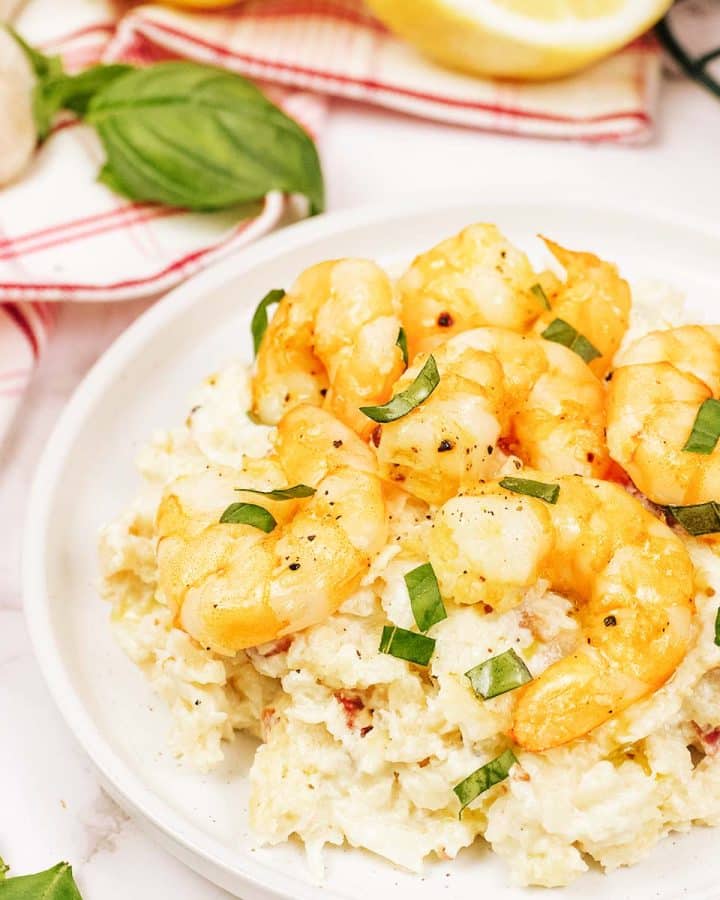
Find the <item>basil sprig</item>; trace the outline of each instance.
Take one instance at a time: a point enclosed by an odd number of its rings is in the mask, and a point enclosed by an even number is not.
[[[132,71],[132,66],[120,64],[94,66],[74,76],[69,76],[62,73],[40,79],[34,88],[33,109],[39,140],[44,141],[50,133],[55,116],[62,109],[70,110],[80,117],[84,116],[93,96],[116,79]]]
[[[581,357],[587,363],[602,356],[601,352],[583,335],[567,322],[558,318],[551,322],[541,334],[544,339],[564,345]]]
[[[407,337],[406,333],[403,327],[400,327],[395,345],[400,348],[405,366],[407,367],[409,359]]]
[[[218,210],[258,200],[272,190],[303,194],[309,199],[312,214],[324,209],[324,190],[318,154],[310,136],[248,81],[237,75],[220,69],[194,63],[173,61],[133,70],[101,89],[91,100],[84,119],[96,128],[108,159],[99,179],[130,199],[157,202],[197,210]]]
[[[717,612],[715,621],[714,630],[714,641],[715,645],[720,646],[720,607]]]
[[[500,486],[511,492],[525,495],[539,499],[551,504],[556,504],[560,491],[560,486],[556,484],[549,484],[529,479],[508,476],[503,478],[499,482]]]
[[[410,599],[411,607],[417,626],[421,632],[426,632],[434,625],[447,618],[447,613],[443,603],[433,566],[429,562],[419,566],[405,574],[404,578]]]
[[[401,659],[423,666],[427,666],[434,651],[436,642],[433,638],[395,626],[390,625],[383,627],[379,648],[379,652],[388,654]]]
[[[254,351],[255,355],[257,355],[261,342],[268,325],[268,315],[267,311],[269,307],[280,302],[285,295],[284,289],[271,289],[264,297],[258,305],[254,313],[251,323],[251,331],[253,339]]]
[[[683,451],[707,455],[712,453],[720,436],[720,401],[712,398],[705,400],[701,405],[696,416],[691,433],[683,447]]]
[[[267,491],[245,488],[235,488],[235,490],[250,493],[262,495],[272,500],[281,501],[305,498],[312,496],[316,493],[316,489],[304,484],[300,484],[289,487]]]
[[[270,512],[261,506],[249,503],[237,502],[227,507],[219,520],[221,524],[246,524],[256,528],[266,533],[272,532],[278,523]]]
[[[668,511],[687,532],[694,536],[699,536],[712,533],[720,532],[720,504],[714,500],[705,503],[683,506],[670,505],[666,507]]]
[[[6,878],[5,874],[9,869],[0,859],[0,894],[4,900],[83,900],[72,875],[72,867],[66,862],[62,862],[49,869],[35,874]]]
[[[506,779],[513,765],[518,762],[512,750],[508,749],[501,754],[478,769],[456,785],[453,789],[461,804],[460,815],[465,807],[488,789]]]
[[[405,416],[428,398],[439,384],[440,378],[434,357],[430,355],[421,370],[412,383],[407,389],[397,394],[385,404],[380,406],[360,407],[360,411],[369,418],[379,423],[386,423],[394,421]]]
[[[521,657],[512,648],[486,660],[465,673],[475,694],[486,700],[516,689],[532,680],[532,676]]]

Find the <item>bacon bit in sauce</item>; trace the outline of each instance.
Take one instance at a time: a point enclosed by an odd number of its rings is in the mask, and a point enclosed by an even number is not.
[[[364,703],[360,697],[351,695],[347,695],[340,691],[336,691],[333,696],[343,708],[345,713],[346,721],[349,729],[355,727],[355,720],[358,713],[364,709]]]
[[[455,323],[449,312],[443,312],[438,315],[437,322],[438,326],[445,328],[450,327]]]
[[[703,731],[696,723],[692,723],[697,733],[704,751],[709,756],[715,756],[720,750],[720,726],[711,729],[707,731]]]
[[[376,448],[379,447],[381,439],[382,431],[381,425],[377,425],[371,432],[371,438],[373,443]]]
[[[258,654],[265,658],[271,657],[287,651],[290,647],[293,640],[292,636],[285,636],[272,643],[264,652]]]
[[[424,768],[428,766],[430,762],[430,757],[426,757],[418,762],[418,766],[421,768]]]
[[[494,612],[494,607],[487,603],[483,603],[483,608],[485,613],[488,614]]]
[[[371,724],[360,729],[360,737],[363,738],[371,731],[373,730],[373,726]]]

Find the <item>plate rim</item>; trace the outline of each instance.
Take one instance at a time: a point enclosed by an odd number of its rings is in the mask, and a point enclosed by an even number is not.
[[[431,216],[473,206],[481,210],[484,203],[504,204],[508,209],[543,204],[551,208],[578,212],[621,215],[658,226],[668,226],[720,240],[720,224],[708,217],[671,210],[651,202],[630,207],[599,196],[595,190],[575,190],[572,197],[559,197],[553,188],[503,184],[461,196],[431,195],[421,200],[400,199],[382,204],[373,203],[333,212],[281,228],[191,277],[143,312],[99,357],[72,393],[51,432],[33,477],[26,513],[22,545],[21,586],[24,613],[35,659],[57,710],[113,797],[131,812],[141,827],[148,827],[165,848],[207,878],[233,892],[240,881],[249,898],[272,897],[287,900],[316,900],[320,889],[327,895],[326,889],[304,884],[264,863],[236,855],[242,861],[241,869],[231,861],[232,850],[221,847],[216,839],[188,821],[141,780],[96,727],[72,685],[47,609],[50,602],[45,567],[47,525],[52,499],[74,441],[94,405],[138,346],[160,333],[165,325],[186,313],[207,294],[282,253],[297,250],[328,235],[415,215]]]

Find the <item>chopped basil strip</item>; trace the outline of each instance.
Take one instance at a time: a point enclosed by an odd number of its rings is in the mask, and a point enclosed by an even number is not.
[[[682,449],[687,452],[708,455],[712,453],[720,436],[720,401],[713,399],[707,399],[702,403],[697,414],[690,436]]]
[[[560,491],[560,486],[555,484],[549,484],[528,479],[524,479],[515,477],[504,477],[499,481],[500,486],[512,492],[526,495],[543,500],[551,504],[556,504]]]
[[[405,366],[407,367],[408,363],[408,350],[407,337],[404,328],[400,327],[397,339],[396,344],[401,350]]]
[[[386,423],[402,418],[428,398],[438,385],[440,378],[434,357],[430,354],[422,369],[409,387],[396,395],[388,402],[381,406],[361,407],[360,411],[373,420],[380,423]]]
[[[512,767],[517,761],[513,751],[509,749],[497,757],[478,769],[454,787],[453,790],[461,804],[461,814],[465,807],[488,789],[506,779]]]
[[[541,284],[537,283],[530,288],[531,293],[539,300],[546,310],[550,310],[551,306],[546,294]]]
[[[425,563],[405,574],[404,579],[406,584],[415,621],[420,631],[426,632],[434,625],[448,617],[441,596],[437,580],[431,563]]]
[[[304,498],[310,497],[316,493],[315,489],[302,483],[295,486],[267,491],[263,491],[246,488],[235,488],[236,491],[240,491],[262,495],[272,500],[281,501]]]
[[[513,690],[532,680],[532,676],[524,662],[512,648],[502,653],[486,660],[465,673],[470,682],[475,694],[487,700]]]
[[[706,503],[684,506],[668,506],[667,509],[689,534],[696,536],[712,533],[720,532],[720,505],[715,500]]]
[[[277,523],[272,514],[262,507],[254,504],[239,502],[232,504],[225,510],[220,519],[220,523],[225,524],[246,524],[268,533],[272,532]]]
[[[714,643],[718,646],[720,646],[720,608],[719,608],[716,616],[715,623],[715,634]]]
[[[585,337],[572,326],[560,318],[554,320],[542,333],[542,338],[564,345],[581,357],[587,363],[602,356],[601,352]]]
[[[279,303],[285,295],[285,291],[281,289],[273,289],[266,294],[257,307],[253,316],[251,324],[251,329],[254,347],[254,351],[256,355],[259,349],[262,338],[268,326],[268,316],[267,311],[270,306]]]
[[[394,626],[384,626],[378,651],[426,667],[435,649],[435,640],[429,637]]]

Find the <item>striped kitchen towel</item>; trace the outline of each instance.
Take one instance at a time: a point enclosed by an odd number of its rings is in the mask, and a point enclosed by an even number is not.
[[[345,97],[444,122],[514,134],[599,141],[643,141],[651,134],[660,59],[654,41],[647,36],[581,75],[548,84],[503,84],[446,71],[426,60],[392,36],[364,10],[361,0],[249,0],[222,12],[191,14],[159,5],[137,5],[121,0],[13,0],[8,8],[21,5],[13,24],[27,39],[49,53],[60,53],[69,71],[79,70],[99,61],[124,61],[140,64],[180,57],[223,66],[262,82],[275,100],[315,135],[321,133],[327,95]],[[286,211],[286,199],[273,194],[238,218],[238,211],[201,214],[123,200],[95,181],[103,151],[92,131],[69,118],[60,122],[23,179],[0,194],[0,441],[20,399],[52,324],[52,301],[113,301],[160,294],[198,270],[277,226]]]

